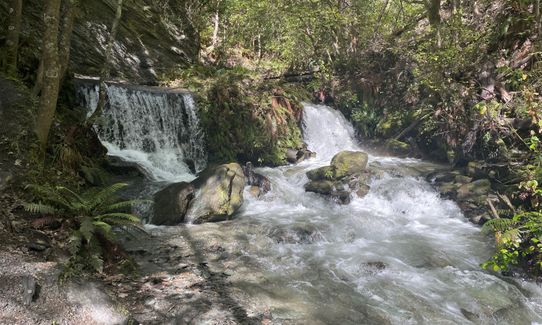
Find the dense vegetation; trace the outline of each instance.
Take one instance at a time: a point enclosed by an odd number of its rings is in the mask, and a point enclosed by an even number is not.
[[[179,0],[127,3],[120,1],[103,1],[108,14],[108,39],[100,44],[102,60],[86,71],[100,72],[102,84],[110,75],[122,76],[114,57],[122,50],[115,46],[117,27],[125,34],[135,29],[133,20],[123,24],[123,17],[138,17],[137,6],[149,11],[147,17],[161,17],[159,24],[169,28],[181,24],[185,32],[178,40],[190,38],[190,50],[175,49],[186,54],[177,68],[158,71],[153,82],[188,87],[199,93],[203,125],[209,130],[207,142],[211,157],[215,162],[248,161],[270,165],[283,164],[286,149],[302,147],[299,124],[301,120],[300,101],[311,99],[332,104],[352,120],[360,137],[379,140],[404,153],[427,156],[463,168],[471,162],[482,161],[493,178],[494,189],[511,203],[500,208],[486,227],[497,234],[497,254],[485,266],[498,270],[507,270],[519,265],[535,273],[542,271],[541,221],[539,211],[542,198],[542,143],[540,38],[542,34],[540,0],[337,0],[333,1],[225,0],[197,1]],[[74,117],[69,85],[71,73],[77,72],[77,66],[69,65],[71,33],[81,26],[77,19],[94,11],[77,1],[46,0],[43,9],[46,19],[42,22],[23,16],[23,12],[37,10],[32,1],[11,0],[2,17],[3,50],[0,63],[6,77],[21,80],[36,96],[33,126],[36,143],[29,162],[46,170],[54,168],[71,176],[68,182],[79,185],[82,190],[97,183],[101,162],[88,147],[93,146],[90,127]],[[111,226],[92,213],[86,214],[96,227],[107,230]],[[34,181],[59,182],[45,172],[35,176]],[[33,206],[30,211],[53,213],[49,208]],[[40,26],[41,40],[32,36],[36,25]],[[48,134],[55,122],[62,126]],[[81,222],[74,233],[82,235]],[[84,235],[87,244],[93,239]],[[105,99],[101,93],[101,108]],[[129,222],[136,220],[124,215]]]

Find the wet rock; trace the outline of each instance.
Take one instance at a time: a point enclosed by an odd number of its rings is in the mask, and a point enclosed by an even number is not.
[[[240,208],[243,202],[243,192],[246,182],[242,167],[237,162],[218,166],[210,167],[203,171],[198,178],[190,183],[183,182],[170,185],[154,195],[154,215],[150,222],[159,225],[175,225],[185,221],[188,216],[193,223],[213,222],[227,220]]]
[[[335,190],[335,187],[334,182],[325,180],[321,181],[311,181],[305,185],[305,189],[307,192],[311,192],[320,194],[329,195]]]
[[[457,175],[455,178],[455,182],[461,184],[471,183],[473,180],[473,178],[468,176],[462,175]]]
[[[391,139],[386,142],[385,146],[387,150],[394,154],[401,156],[405,156],[409,155],[412,151],[412,150],[411,146],[407,143],[395,139]]]
[[[243,173],[245,177],[247,185],[251,185],[250,193],[254,195],[255,197],[259,197],[268,193],[271,189],[271,184],[270,180],[266,177],[262,175],[255,172],[253,166],[251,162],[247,162],[243,169]]]
[[[307,176],[310,181],[305,186],[305,191],[326,195],[334,201],[340,204],[349,204],[352,197],[352,193],[356,193],[358,197],[362,197],[366,195],[370,189],[366,184],[370,178],[370,173],[366,171],[367,167],[368,156],[365,152],[343,151],[334,156],[330,166],[321,167],[307,172]]]
[[[310,244],[323,239],[319,230],[313,225],[308,224],[306,225],[296,225],[291,228],[278,228],[274,229],[269,233],[269,237],[273,239],[278,243],[297,244]]]
[[[369,192],[370,191],[370,187],[368,185],[362,184],[358,190],[356,191],[356,195],[360,198],[362,198],[366,196]]]
[[[374,275],[380,273],[386,269],[386,265],[384,262],[378,261],[373,261],[375,262],[370,262],[364,263],[364,265],[366,272],[372,275]]]
[[[182,182],[169,185],[169,186],[155,194],[154,199],[154,215],[151,221],[153,224],[160,225],[174,225],[182,223],[184,221],[186,213],[193,198],[195,190],[193,184]]]
[[[294,163],[299,163],[307,159],[312,158],[316,156],[316,153],[313,152],[309,150],[308,149],[306,144],[304,144],[299,148],[291,148],[287,149],[286,155],[286,159],[289,163],[296,164]]]
[[[188,212],[195,224],[220,221],[229,219],[241,206],[244,200],[243,196],[243,192],[246,182],[242,167],[236,163],[229,163],[205,170],[199,178],[192,182],[192,183],[198,190],[193,202]]]
[[[474,200],[478,201],[479,197],[488,195],[491,188],[491,182],[487,179],[482,179],[466,184],[462,185],[457,192],[457,198],[460,200]]]
[[[368,159],[368,154],[363,152],[349,151],[342,151],[333,157],[331,162],[331,166],[334,170],[334,177],[338,178],[353,174],[362,172],[366,170]]]
[[[439,171],[431,173],[426,177],[426,178],[428,182],[435,183],[446,183],[450,182],[455,181],[456,177],[461,174],[460,173],[456,171]]]

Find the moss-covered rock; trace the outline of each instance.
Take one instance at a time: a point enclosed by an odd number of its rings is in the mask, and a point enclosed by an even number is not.
[[[363,152],[355,151],[342,151],[333,157],[331,163],[331,167],[334,173],[334,178],[340,178],[348,175],[352,175],[356,173],[360,173],[366,170],[368,159],[368,154]]]
[[[356,193],[357,197],[363,197],[368,194],[370,187],[366,184],[369,179],[369,174],[366,170],[367,168],[368,156],[365,152],[343,151],[334,156],[330,166],[321,167],[307,172],[307,176],[310,180],[305,186],[306,192],[312,192],[324,195],[339,203],[344,204],[350,203],[352,193]]]
[[[201,176],[192,183],[197,189],[195,198],[187,214],[191,221],[197,224],[201,223],[221,221],[229,219],[241,206],[244,200],[243,196],[243,192],[246,182],[242,167],[236,163],[231,163],[209,168],[202,173]]]
[[[154,214],[151,223],[158,225],[175,225],[183,222],[191,201],[194,197],[194,187],[191,183],[182,182],[169,185],[164,189],[158,192],[154,196]]]

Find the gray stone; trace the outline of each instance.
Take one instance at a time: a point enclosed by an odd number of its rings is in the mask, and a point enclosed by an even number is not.
[[[182,182],[169,185],[169,186],[155,194],[154,199],[154,215],[151,221],[153,224],[160,225],[175,225],[183,222],[190,203],[194,196],[194,192],[195,190],[193,184]]]

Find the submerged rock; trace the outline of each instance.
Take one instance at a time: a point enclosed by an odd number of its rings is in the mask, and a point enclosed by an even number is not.
[[[287,149],[286,154],[286,159],[289,163],[296,164],[294,163],[299,163],[307,159],[312,158],[316,156],[316,153],[313,152],[309,150],[308,151],[307,144],[304,143],[300,148],[291,148]]]

